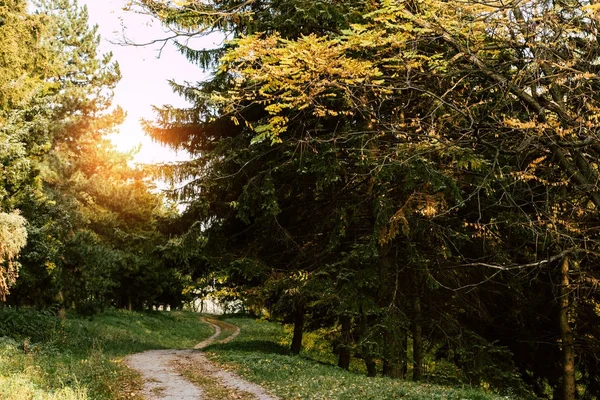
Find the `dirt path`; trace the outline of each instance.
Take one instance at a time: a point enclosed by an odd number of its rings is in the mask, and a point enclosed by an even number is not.
[[[218,320],[201,317],[202,321],[210,325],[215,329],[215,333],[210,337],[189,350],[155,350],[134,354],[125,358],[125,364],[139,372],[144,380],[143,395],[146,400],[196,400],[218,398],[272,400],[276,399],[259,386],[244,380],[232,372],[224,370],[210,361],[200,350],[214,343],[226,343],[234,339],[241,332],[238,327]],[[223,331],[231,332],[226,338],[218,340]],[[184,379],[184,375],[189,378],[200,385],[195,385]]]
[[[194,346],[194,349],[203,349],[208,346],[214,343],[221,334],[222,330],[221,326],[229,330],[233,329],[233,333],[223,339],[218,341],[218,343],[227,343],[234,339],[238,336],[240,332],[240,328],[234,325],[230,324],[214,319],[209,319],[205,317],[200,317],[201,321],[212,326],[215,330],[215,333],[210,337]]]
[[[184,379],[180,373],[174,370],[171,366],[177,360],[190,355],[190,350],[154,350],[130,355],[125,359],[125,363],[130,367],[138,371],[144,380],[143,395],[147,400],[192,400],[203,399],[202,390]]]

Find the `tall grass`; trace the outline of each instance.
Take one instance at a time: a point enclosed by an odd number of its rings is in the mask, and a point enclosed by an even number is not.
[[[189,348],[212,334],[212,329],[200,322],[198,314],[183,312],[162,312],[142,313],[114,310],[86,318],[71,315],[62,320],[50,311],[0,309],[0,399],[71,400],[136,399],[135,391],[141,384],[139,377],[120,363],[125,355],[150,349],[173,348]]]

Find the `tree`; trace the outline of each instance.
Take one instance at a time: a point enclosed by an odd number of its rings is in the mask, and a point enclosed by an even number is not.
[[[30,48],[13,47],[15,52],[23,52],[23,66],[34,66],[32,71],[19,71],[16,63],[10,73],[36,78],[18,104],[14,93],[9,92],[8,124],[0,127],[15,144],[14,154],[3,158],[5,183],[1,186],[10,196],[0,197],[0,202],[9,210],[20,208],[22,217],[13,216],[11,229],[19,239],[9,250],[10,262],[15,256],[14,249],[24,245],[18,222],[26,223],[29,240],[18,259],[22,264],[21,276],[8,299],[9,304],[47,306],[58,302],[64,307],[74,307],[82,312],[94,312],[108,305],[148,307],[167,295],[179,301],[187,276],[175,266],[169,266],[158,250],[167,240],[159,231],[159,220],[167,215],[161,196],[150,192],[146,171],[128,166],[132,156],[118,153],[106,136],[125,118],[121,108],[111,108],[112,90],[120,78],[118,65],[111,60],[111,54],[98,55],[99,38],[96,27],[88,27],[87,11],[72,0],[44,0],[36,3],[35,13],[27,14],[24,2],[17,10],[23,14],[10,20],[16,24],[11,34],[33,34]],[[35,21],[40,22],[40,29],[30,29]],[[10,44],[19,37],[6,36]],[[14,281],[14,271],[10,269],[10,279]]]
[[[489,350],[497,340],[513,353],[512,361],[539,397],[546,396],[545,385],[565,399],[575,398],[576,384],[597,388],[593,360],[599,349],[590,338],[591,321],[597,321],[598,206],[597,67],[597,6],[585,2],[536,1],[507,5],[494,2],[389,1],[344,11],[337,29],[320,30],[316,23],[301,37],[262,21],[236,22],[244,13],[267,9],[277,15],[284,5],[295,6],[297,2],[257,2],[200,5],[194,2],[172,8],[161,2],[143,2],[147,9],[192,36],[221,26],[214,20],[225,21],[235,40],[213,54],[223,54],[216,78],[195,88],[173,85],[195,103],[189,110],[163,109],[153,133],[157,139],[192,152],[195,161],[177,167],[171,176],[194,178],[179,194],[194,201],[185,218],[205,223],[204,237],[222,243],[208,250],[230,274],[255,287],[273,277],[306,274],[310,280],[325,279],[335,298],[327,307],[343,318],[338,325],[347,339],[354,316],[393,310],[396,320],[387,329],[395,334],[410,321],[414,361],[413,378],[419,378],[421,341],[450,349],[458,366],[467,366],[468,348],[459,336],[465,327]],[[524,354],[538,354],[535,347],[545,338],[551,363],[531,363]],[[195,62],[210,53],[182,48]],[[489,371],[476,378],[507,385]],[[502,360],[504,353],[496,359],[509,376],[514,365]],[[505,316],[507,327],[499,334],[497,314]],[[536,317],[530,320],[510,319],[516,312]],[[396,348],[382,355],[406,350],[399,339]],[[586,294],[573,299],[575,286]],[[576,382],[575,355],[581,378]],[[255,261],[237,264],[236,257]],[[372,283],[377,276],[385,283]]]
[[[36,135],[28,129],[40,121],[34,114],[36,105],[47,89],[45,72],[51,68],[51,63],[46,59],[48,52],[43,48],[41,39],[47,28],[44,20],[38,16],[28,15],[26,11],[27,5],[26,1],[9,1],[0,4],[0,298],[5,299],[18,274],[18,263],[16,259],[21,249],[25,246],[27,235],[25,228],[26,221],[17,211],[18,199],[23,193],[36,187],[36,177],[35,158],[45,143],[43,135]]]
[[[227,90],[233,83],[234,75],[223,69],[213,80],[197,88],[174,85],[175,89],[193,99],[196,105],[193,110],[177,110],[167,107],[160,111],[160,124],[150,130],[155,138],[175,148],[189,151],[196,157],[192,162],[179,165],[176,170],[162,170],[168,178],[191,178],[177,195],[192,203],[183,219],[191,227],[199,221],[211,230],[202,236],[209,237],[206,247],[213,266],[226,270],[230,282],[241,283],[252,293],[258,284],[270,281],[277,287],[276,276],[282,276],[284,285],[287,278],[274,272],[272,268],[286,259],[286,270],[293,274],[303,275],[307,268],[300,263],[316,263],[307,256],[314,248],[307,247],[298,252],[300,245],[294,242],[295,233],[287,232],[274,217],[285,206],[276,205],[280,188],[272,185],[281,183],[284,176],[294,178],[295,166],[286,171],[281,170],[275,175],[269,170],[251,171],[253,166],[262,167],[260,154],[266,152],[275,165],[278,159],[284,159],[292,149],[282,147],[272,152],[267,144],[248,149],[252,135],[226,117],[211,121],[221,113],[220,104],[210,99],[213,93]],[[346,17],[360,18],[360,14],[352,14],[363,5],[359,2],[283,2],[236,2],[192,3],[171,7],[163,2],[139,2],[147,11],[163,18],[176,33],[202,34],[217,28],[226,30],[235,37],[256,31],[277,29],[290,38],[317,30],[322,33],[338,31],[347,25]],[[183,52],[191,59],[206,67],[213,66],[229,45],[222,49],[197,51],[181,45]],[[312,208],[290,208],[282,218],[292,218],[298,232],[303,228],[302,217],[312,212]],[[203,178],[203,169],[215,176],[234,174],[227,184],[222,186],[211,185],[209,180]],[[206,151],[221,146],[229,155],[224,163],[217,162],[222,153]],[[262,111],[257,107],[247,111],[260,115]],[[243,181],[254,175],[251,185],[245,185]],[[285,190],[296,191],[291,181]],[[310,240],[307,234],[301,241],[307,244]],[[312,206],[314,201],[307,197],[306,201]],[[305,300],[297,299],[299,308]],[[233,240],[220,240],[234,235]],[[302,314],[297,314],[297,320],[302,321]],[[283,249],[274,254],[272,248]],[[326,250],[322,247],[319,252],[324,255]],[[293,200],[295,193],[290,193],[289,198]],[[291,9],[298,12],[290,14]]]

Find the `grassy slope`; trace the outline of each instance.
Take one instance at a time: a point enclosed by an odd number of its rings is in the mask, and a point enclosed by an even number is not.
[[[231,367],[249,380],[261,384],[283,399],[417,399],[494,399],[495,397],[477,390],[421,384],[384,378],[371,378],[342,370],[336,367],[317,362],[306,357],[289,356],[286,345],[288,338],[282,327],[276,324],[241,318],[232,318],[224,320],[241,327],[241,335],[229,344],[216,344],[205,349],[212,358]]]
[[[69,400],[136,399],[132,392],[141,384],[139,378],[119,362],[125,355],[149,349],[168,348],[189,348],[213,334],[211,328],[199,322],[198,313],[135,313],[123,311],[110,311],[92,318],[69,317],[64,324],[48,313],[0,310],[0,399],[23,400]],[[289,335],[280,325],[243,318],[232,318],[225,320],[243,328],[239,337],[227,344],[215,344],[206,349],[218,361],[229,365],[249,380],[261,384],[283,399],[493,399],[490,395],[474,390],[413,383],[383,378],[369,378],[328,365],[329,357],[325,354],[316,354],[314,349],[303,357],[288,356]],[[9,331],[12,338],[4,337]]]
[[[140,384],[139,378],[121,365],[120,361],[125,355],[149,349],[172,348],[189,348],[212,334],[212,329],[200,322],[198,314],[177,312],[167,313],[138,313],[123,311],[111,311],[89,318],[69,317],[63,324],[51,314],[41,312],[0,310],[0,399],[22,400],[29,399],[41,400],[136,399],[129,394]]]

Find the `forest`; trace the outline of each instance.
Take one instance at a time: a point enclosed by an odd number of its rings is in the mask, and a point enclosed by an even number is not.
[[[437,381],[451,375],[459,383],[521,398],[573,400],[600,398],[600,4],[595,0],[130,0],[125,8],[156,17],[172,34],[160,40],[174,44],[209,79],[185,84],[171,83],[173,91],[192,104],[186,108],[157,105],[155,118],[144,122],[151,139],[191,156],[188,161],[148,166],[132,165],[131,155],[118,152],[106,135],[116,131],[126,112],[112,102],[113,89],[121,77],[117,60],[100,52],[97,28],[88,24],[87,10],[71,0],[0,0],[0,306],[5,310],[34,309],[91,316],[110,309],[149,310],[160,305],[178,309],[212,290],[223,304],[241,300],[245,312],[291,326],[290,353],[300,354],[307,334],[327,342],[343,370],[359,359],[369,377],[381,375],[400,380]],[[221,31],[227,39],[215,48],[195,48],[190,40]],[[153,185],[156,178],[172,183],[171,189],[159,193]]]

